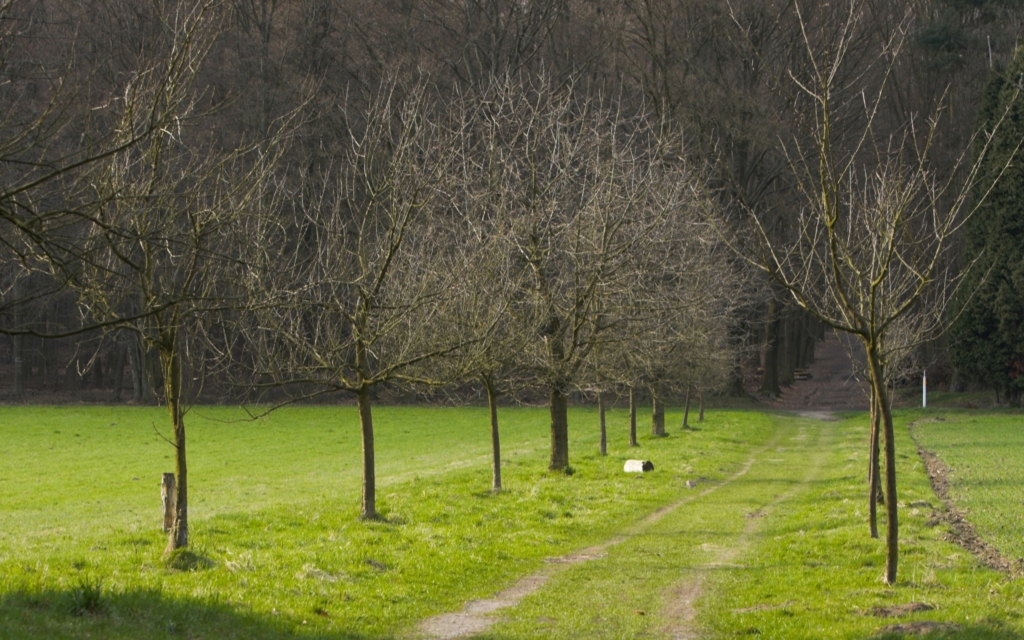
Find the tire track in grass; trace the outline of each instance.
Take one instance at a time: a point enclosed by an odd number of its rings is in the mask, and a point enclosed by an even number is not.
[[[753,452],[741,468],[725,480],[657,509],[624,532],[602,543],[565,555],[546,559],[547,567],[521,578],[511,586],[491,598],[472,600],[465,604],[462,611],[437,615],[422,621],[414,633],[414,637],[432,640],[446,640],[469,637],[483,633],[501,619],[494,614],[501,610],[517,605],[525,598],[542,588],[554,574],[569,566],[605,557],[609,548],[622,543],[644,531],[684,505],[707,496],[727,486],[745,476],[764,452],[776,447],[781,434],[779,427],[767,442]]]
[[[934,510],[932,517],[938,520],[943,520],[950,526],[950,531],[946,536],[947,540],[956,544],[973,554],[984,565],[1012,577],[1019,577],[1024,574],[1024,559],[1011,560],[1003,556],[995,546],[983,539],[952,498],[949,491],[949,469],[937,454],[924,448],[915,434],[915,426],[926,419],[907,424],[908,432],[924,465],[933,491],[945,507],[945,512]]]
[[[825,460],[828,442],[821,442],[832,434],[825,427],[817,428],[815,441],[804,446],[813,447],[813,453],[803,478],[788,490],[777,495],[753,511],[745,514],[746,523],[733,544],[727,547],[718,548],[714,560],[701,566],[695,567],[692,575],[677,585],[664,606],[663,615],[667,622],[664,631],[672,640],[698,640],[701,636],[695,624],[697,600],[703,595],[705,583],[712,570],[719,567],[732,565],[737,558],[751,547],[762,519],[774,508],[801,493],[816,479]],[[823,413],[819,415],[802,415],[802,417],[824,421],[835,420],[830,414]],[[807,437],[807,427],[801,427],[794,439],[803,440]]]

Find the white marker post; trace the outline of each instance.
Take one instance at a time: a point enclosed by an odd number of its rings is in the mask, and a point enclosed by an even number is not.
[[[925,408],[927,407],[927,381],[926,370],[923,370],[922,377],[922,407]]]

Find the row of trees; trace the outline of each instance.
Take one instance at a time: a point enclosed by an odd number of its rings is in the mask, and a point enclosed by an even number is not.
[[[430,79],[384,81],[355,105],[338,103],[337,130],[312,130],[305,104],[268,124],[266,135],[221,140],[209,135],[220,105],[197,86],[223,17],[215,3],[176,5],[155,34],[153,66],[138,70],[100,120],[81,130],[103,143],[68,162],[60,156],[38,185],[51,189],[43,202],[30,187],[5,197],[4,234],[11,267],[73,297],[81,316],[81,326],[132,335],[159,363],[160,397],[168,409],[176,462],[176,512],[168,549],[188,545],[187,406],[210,380],[246,401],[290,401],[342,390],[356,395],[363,431],[363,518],[376,518],[372,389],[383,383],[448,385],[480,379],[491,395],[526,384],[547,388],[551,414],[551,470],[569,470],[567,395],[582,386],[710,381],[734,301],[743,298],[741,279],[699,225],[698,189],[677,140],[644,119],[543,76],[505,75],[473,92],[444,97]],[[326,153],[308,156],[299,168],[283,162],[314,135]],[[15,311],[45,290],[23,296],[12,287],[5,301]],[[18,338],[43,332],[19,321],[8,329]],[[495,485],[500,482],[497,423],[494,419]]]
[[[406,80],[425,70],[443,93],[474,90],[506,72],[544,73],[556,83],[572,77],[582,93],[612,95],[627,111],[650,110],[666,126],[685,133],[687,155],[732,208],[747,206],[785,222],[794,212],[794,182],[779,141],[807,135],[794,105],[798,90],[787,75],[801,57],[800,24],[790,4],[762,1],[752,3],[610,0],[596,2],[476,0],[469,2],[336,2],[315,0],[288,7],[274,0],[233,0],[213,3],[208,60],[193,84],[205,102],[198,106],[217,146],[268,135],[276,122],[304,103],[306,117],[286,163],[297,168],[333,152],[321,142],[341,130],[345,116],[336,105],[361,106],[385,76]],[[5,2],[4,70],[14,81],[5,85],[6,148],[12,152],[38,132],[49,141],[35,149],[51,154],[31,160],[55,161],[71,141],[90,143],[79,148],[79,161],[101,151],[105,138],[80,136],[80,124],[102,117],[92,106],[117,104],[129,78],[144,68],[156,71],[167,35],[163,19],[180,9],[174,2],[130,3],[105,0],[89,6],[58,0],[31,2]],[[951,167],[974,130],[973,119],[987,68],[1011,55],[1022,14],[1015,3],[998,0],[966,3],[956,0],[868,4],[861,13],[854,56],[848,59],[850,79],[873,83],[871,43],[881,42],[910,13],[911,19],[899,60],[889,72],[889,93],[876,118],[879,129],[894,130],[914,114],[927,113],[944,94],[952,117],[932,156],[939,166]],[[783,354],[767,353],[762,393],[775,396],[790,377],[800,340],[766,340],[766,334],[803,333],[806,326],[787,297],[774,290],[775,305],[762,297],[741,311],[734,341],[753,339],[746,346],[781,344]],[[74,339],[43,348],[38,344],[12,345],[14,352],[37,348],[18,360],[57,370],[80,350]],[[22,307],[19,322],[69,326],[77,323],[73,304]],[[803,8],[812,33],[845,4]],[[37,290],[21,271],[3,276]],[[739,369],[733,369],[730,390],[741,393]],[[86,357],[71,372],[95,371]],[[14,368],[27,379],[33,368]],[[63,387],[78,386],[77,374]],[[71,117],[71,104],[83,111]]]
[[[185,410],[205,390],[273,404],[342,391],[356,395],[363,437],[363,516],[376,518],[371,398],[380,385],[480,385],[491,405],[495,489],[501,486],[497,398],[524,388],[543,389],[551,412],[551,469],[569,470],[567,398],[576,389],[601,394],[614,387],[649,390],[654,400],[654,433],[664,433],[660,402],[670,392],[742,389],[738,366],[760,335],[765,340],[763,393],[772,396],[811,355],[823,325],[854,334],[864,345],[873,392],[872,469],[877,468],[878,433],[885,435],[889,581],[895,580],[898,527],[892,423],[886,384],[943,324],[945,304],[960,278],[954,259],[957,230],[988,189],[961,155],[973,128],[958,116],[940,137],[937,114],[971,112],[978,69],[1006,50],[1018,12],[996,1],[967,12],[954,3],[802,3],[500,1],[280,5],[272,0],[101,2],[93,9],[53,0],[0,5],[4,121],[0,121],[3,329],[11,335],[17,388],[26,341],[86,335],[65,357],[81,372],[104,370],[95,332],[115,337],[113,376],[118,380],[128,359],[137,397],[153,391],[168,408],[175,446],[178,501],[170,548],[188,544]],[[992,110],[994,130],[1007,104]],[[984,175],[1001,176],[1005,160]]]

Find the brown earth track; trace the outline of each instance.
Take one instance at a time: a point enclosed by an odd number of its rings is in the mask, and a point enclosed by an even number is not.
[[[848,351],[858,354],[857,345],[847,341],[847,349],[836,334],[829,333],[824,340],[815,346],[815,362],[808,367],[809,379],[796,381],[791,385],[782,389],[782,395],[776,399],[762,399],[763,403],[773,409],[795,411],[817,410],[821,411],[868,410],[868,384],[856,376],[856,369]]]
[[[741,468],[723,482],[713,484],[697,493],[693,493],[648,515],[622,534],[597,545],[562,556],[549,558],[544,561],[548,566],[524,577],[508,588],[487,599],[472,600],[466,603],[461,611],[442,614],[423,620],[413,632],[412,637],[427,640],[448,640],[471,637],[485,632],[501,619],[493,614],[503,609],[517,605],[522,599],[540,589],[561,566],[590,561],[604,557],[610,547],[620,544],[660,520],[666,515],[692,501],[708,495],[744,476],[750,469],[760,455],[777,444],[777,437],[758,448]],[[700,583],[694,583],[690,598],[683,598],[676,604],[682,608],[677,613],[685,624],[692,620],[692,603],[700,593]],[[690,635],[675,635],[680,638],[690,638]]]
[[[1024,559],[1019,558],[1012,561],[1006,558],[992,545],[982,539],[974,527],[951,499],[949,491],[949,469],[936,454],[923,448],[913,432],[917,422],[913,422],[908,425],[908,430],[927,471],[932,488],[945,507],[944,511],[932,511],[932,522],[945,521],[950,527],[950,531],[945,536],[947,540],[960,546],[971,553],[987,566],[1010,576],[1018,577],[1024,575]]]

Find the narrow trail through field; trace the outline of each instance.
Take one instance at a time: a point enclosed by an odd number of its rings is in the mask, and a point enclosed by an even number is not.
[[[749,549],[757,538],[762,520],[780,505],[805,491],[818,477],[831,443],[827,428],[802,427],[792,441],[804,441],[806,452],[804,476],[787,490],[773,496],[756,509],[743,515],[746,521],[741,531],[729,544],[715,548],[713,560],[701,566],[693,567],[690,575],[676,586],[665,605],[663,615],[667,622],[665,630],[673,640],[699,640],[700,634],[694,623],[696,615],[695,603],[703,593],[705,584],[711,571],[733,564]],[[785,468],[775,467],[780,473],[774,475],[776,480],[785,480],[797,469],[786,464]],[[808,416],[814,419],[832,421],[831,414]]]
[[[549,566],[523,578],[491,598],[471,601],[466,604],[461,612],[443,614],[426,619],[419,625],[416,638],[441,640],[469,637],[482,633],[500,620],[492,614],[500,610],[515,606],[526,597],[539,590],[560,568],[605,557],[609,548],[622,543],[645,530],[688,503],[701,499],[735,482],[747,474],[762,453],[775,447],[782,432],[777,432],[771,440],[757,449],[740,469],[722,483],[715,484],[664,507],[658,509],[621,534],[603,543],[563,556],[550,558],[546,561]]]
[[[628,558],[633,546],[622,543],[647,535],[665,535],[666,530],[679,537],[678,543],[693,546],[701,559],[692,564],[674,567],[673,572],[684,577],[676,583],[660,606],[659,616],[664,622],[661,632],[672,638],[692,640],[701,637],[695,625],[695,602],[702,596],[710,572],[733,566],[756,543],[761,523],[783,503],[809,489],[818,476],[831,445],[831,429],[827,422],[801,420],[795,424],[782,422],[769,441],[752,452],[742,467],[726,479],[656,511],[620,534],[599,545],[549,560],[545,568],[521,579],[492,598],[470,601],[459,612],[444,614],[425,620],[416,631],[416,637],[436,639],[463,638],[484,634],[503,619],[497,612],[510,611],[530,595],[545,599],[545,587],[560,572],[591,561],[610,561],[609,553]],[[680,523],[688,521],[690,504],[720,513],[720,525],[734,533],[708,544],[701,536],[676,532]],[[587,584],[573,582],[573,589],[587,590]],[[768,483],[778,491],[758,489]]]
[[[656,511],[620,534],[600,544],[564,556],[548,559],[546,567],[523,578],[491,598],[470,601],[458,612],[443,614],[424,620],[414,632],[415,637],[440,640],[471,637],[483,634],[502,620],[498,612],[511,609],[533,594],[543,597],[542,590],[556,574],[572,566],[608,557],[610,550],[656,526],[682,508],[696,501],[719,500],[723,507],[738,494],[750,491],[742,482],[756,467],[758,477],[749,482],[772,482],[783,488],[776,493],[762,492],[757,495],[758,507],[733,516],[744,519],[727,543],[701,547],[712,554],[703,563],[677,567],[678,573],[687,576],[677,583],[662,606],[661,617],[666,623],[661,632],[674,639],[694,640],[700,637],[695,621],[695,603],[703,594],[708,577],[713,570],[732,565],[756,542],[762,520],[785,502],[807,490],[818,476],[832,440],[827,422],[835,420],[833,411],[866,409],[866,385],[854,376],[855,366],[839,338],[830,333],[816,351],[816,361],[809,369],[810,379],[798,381],[785,389],[781,398],[766,404],[773,409],[792,412],[809,423],[780,425],[769,442],[752,452],[744,465],[725,481],[708,486]],[[787,437],[792,446],[779,447],[779,439]]]

